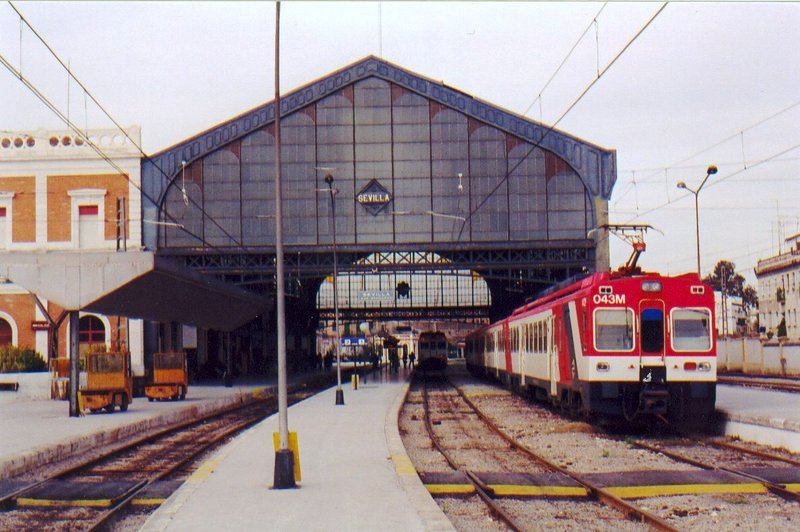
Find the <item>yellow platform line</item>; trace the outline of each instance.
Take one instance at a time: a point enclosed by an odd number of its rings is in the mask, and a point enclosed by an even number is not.
[[[43,499],[23,498],[18,498],[16,501],[17,506],[26,507],[90,507],[103,508],[110,507],[113,502],[109,499],[83,500],[79,499],[75,500]]]
[[[522,485],[488,485],[497,496],[521,496],[574,497],[583,497],[588,495],[586,488],[579,486],[544,486]]]
[[[608,491],[622,498],[639,498],[672,495],[703,494],[734,493],[765,493],[769,490],[763,485],[758,483],[747,483],[743,484],[690,484],[668,485],[640,486],[628,486],[606,487]]]
[[[131,500],[131,504],[137,506],[158,506],[162,504],[166,501],[166,498],[160,497],[161,498],[156,497],[152,498],[135,498]]]
[[[202,482],[206,480],[214,471],[217,467],[219,465],[220,461],[216,459],[209,459],[201,464],[201,465],[186,481],[190,483]]]
[[[416,475],[417,473],[410,459],[407,455],[401,454],[396,454],[391,456],[395,469],[396,473],[399,475]]]
[[[426,489],[433,495],[467,495],[475,493],[475,488],[470,484],[425,484]]]
[[[796,483],[789,483],[784,485],[786,490],[790,491],[795,492],[800,492],[800,484]]]
[[[767,488],[761,484],[755,483],[743,484],[691,484],[640,486],[618,486],[605,488],[610,492],[622,498],[643,498],[659,496],[698,494],[741,493],[767,493]],[[584,497],[588,495],[586,488],[579,486],[543,486],[521,485],[489,485],[496,496],[507,497]],[[471,494],[475,491],[473,486],[469,484],[425,484],[426,489],[433,495],[456,495]],[[794,484],[786,487],[792,491],[800,491],[800,485]]]

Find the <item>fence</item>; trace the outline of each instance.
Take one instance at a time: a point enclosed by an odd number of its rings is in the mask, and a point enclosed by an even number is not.
[[[739,373],[754,375],[794,377],[800,377],[800,343],[783,341],[763,341],[757,338],[724,338],[717,341],[717,352],[718,372]]]

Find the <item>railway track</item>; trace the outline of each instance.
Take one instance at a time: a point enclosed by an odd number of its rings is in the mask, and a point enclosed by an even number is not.
[[[463,399],[442,405],[443,411],[436,414],[435,401],[430,425],[447,447],[447,425],[463,425],[462,417],[473,416],[473,408],[513,441],[503,440],[507,449],[518,444],[541,456],[552,465],[566,472],[556,474],[584,490],[582,494],[573,491],[569,498],[555,492],[567,484],[542,474],[540,470],[509,464],[503,469],[492,457],[492,450],[471,439],[477,432],[471,423],[454,438],[461,441],[459,447],[475,446],[475,461],[456,456],[457,465],[475,475],[493,502],[512,506],[512,516],[523,516],[516,525],[502,525],[514,529],[537,529],[554,526],[544,514],[537,522],[526,518],[520,507],[547,501],[570,499],[574,509],[549,508],[550,516],[559,516],[562,526],[587,526],[583,524],[569,525],[571,515],[588,513],[587,500],[595,499],[614,506],[619,498],[623,504],[618,513],[638,521],[642,519],[625,507],[632,504],[657,518],[643,525],[650,528],[709,530],[737,527],[744,529],[795,527],[800,520],[800,457],[787,451],[766,449],[754,444],[737,443],[723,438],[688,437],[660,432],[629,435],[609,434],[598,427],[563,417],[498,387],[472,379],[451,369],[451,376]],[[406,446],[423,482],[449,516],[450,497],[464,497],[477,491],[466,479],[466,473],[456,473],[445,463],[439,463],[423,451],[411,448],[413,438]],[[413,432],[416,413],[415,396],[411,393],[408,406],[411,416],[401,416],[401,434]],[[599,519],[589,527],[596,529],[617,529],[620,523]],[[470,527],[470,521],[458,515],[451,517],[457,527]]]
[[[800,502],[800,460],[776,453],[757,450],[716,439],[700,438],[681,438],[683,439],[652,442],[631,439],[630,443],[636,447],[665,455],[674,460],[691,465],[706,471],[720,471],[740,477],[751,482],[750,489],[754,492],[769,492],[778,496],[787,501]]]
[[[664,520],[582,477],[563,468],[541,455],[530,450],[508,435],[490,419],[457,387],[447,382],[456,391],[456,395],[439,394],[445,397],[441,408],[432,413],[427,382],[422,388],[426,427],[434,446],[443,456],[452,469],[462,474],[477,495],[488,507],[491,513],[501,520],[512,530],[530,530],[532,520],[529,514],[518,507],[510,512],[499,500],[500,490],[487,484],[484,479],[489,476],[466,467],[463,455],[464,443],[455,444],[447,442],[437,434],[434,425],[441,422],[432,419],[450,413],[475,417],[495,438],[494,442],[488,441],[485,435],[477,435],[480,429],[469,422],[470,428],[462,433],[482,440],[475,451],[491,457],[504,468],[506,473],[527,472],[534,470],[539,474],[559,476],[574,482],[557,482],[561,488],[540,495],[559,498],[572,497],[588,498],[589,503],[571,501],[572,505],[580,506],[573,514],[582,516],[585,523],[603,521],[613,523],[612,519],[596,506],[595,500],[619,512],[618,518],[638,521],[659,530],[677,530]],[[524,459],[508,457],[511,453],[521,455]],[[615,529],[622,525],[617,523],[610,526]],[[498,445],[498,439],[504,443]]]
[[[277,397],[267,396],[261,401],[170,428],[115,449],[39,481],[23,486],[0,498],[0,530],[105,530],[133,507],[153,509],[183,482],[192,471],[194,461],[215,446],[277,411]],[[309,396],[322,386],[305,388],[300,387],[289,392],[290,405]]]
[[[718,375],[717,380],[719,384],[725,384],[768,389],[779,391],[794,392],[800,392],[800,381],[796,380],[776,378],[723,375]]]

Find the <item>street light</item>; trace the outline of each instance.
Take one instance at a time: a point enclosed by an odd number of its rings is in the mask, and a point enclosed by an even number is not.
[[[327,173],[324,179],[327,185],[331,203],[332,231],[334,268],[333,277],[335,332],[335,347],[337,367],[337,383],[335,405],[344,405],[343,390],[341,386],[341,367],[340,348],[339,325],[338,290],[337,284],[338,278],[338,265],[337,250],[336,227],[335,202],[335,194],[339,191],[333,188],[333,176]]]
[[[687,186],[685,182],[682,181],[677,183],[677,188],[684,189],[690,192],[694,195],[695,203],[696,240],[696,247],[697,269],[698,276],[701,276],[700,253],[699,219],[699,204],[698,200],[699,194],[704,185],[710,176],[718,172],[718,168],[714,165],[709,165],[707,169],[707,174],[697,189],[692,189]]]

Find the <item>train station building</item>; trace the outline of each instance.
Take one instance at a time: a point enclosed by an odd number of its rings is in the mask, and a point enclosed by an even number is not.
[[[337,299],[343,324],[450,320],[475,323],[503,315],[540,291],[572,276],[609,267],[607,235],[592,229],[607,223],[607,203],[616,179],[615,152],[485,102],[469,94],[371,55],[282,96],[280,108],[281,174],[289,369],[313,362],[321,338],[331,329]],[[249,292],[266,303],[267,310],[232,332],[207,323],[186,330],[179,316],[165,322],[128,325],[127,345],[142,345],[141,364],[162,343],[194,350],[197,374],[230,364],[240,373],[262,374],[274,365],[275,221],[275,103],[270,101],[143,159],[117,132],[104,150],[120,167],[110,171],[108,162],[62,132],[12,135],[0,146],[0,250],[18,252],[93,246],[116,251],[121,218],[128,250],[143,249],[188,271]],[[16,293],[0,296],[0,340],[33,345],[45,352],[47,333],[29,330],[44,318],[24,289],[3,286]],[[116,318],[97,315],[110,341],[116,341]],[[126,218],[117,216],[117,203],[122,197],[127,207]],[[58,157],[56,153],[86,153],[73,160]],[[336,268],[338,289],[334,298],[332,276]],[[95,322],[86,327],[90,338],[99,325]]]
[[[758,283],[759,305],[758,314],[759,324],[768,339],[779,338],[793,342],[800,342],[800,321],[798,321],[798,311],[800,311],[800,233],[787,237],[786,242],[790,249],[776,255],[758,261],[755,271]]]
[[[140,128],[134,126],[123,132],[112,130],[94,130],[88,138],[104,152],[110,161],[103,160],[80,136],[65,130],[35,130],[0,134],[0,253],[28,253],[35,255],[69,251],[114,251],[118,248],[141,249],[140,153],[125,135],[140,143]],[[70,340],[68,330],[59,335],[47,318],[58,319],[64,309],[55,302],[32,294],[21,286],[0,278],[0,346],[13,345],[33,348],[46,359],[63,355]],[[135,371],[143,373],[143,321],[120,316],[85,311],[80,315],[80,346],[84,353],[91,345],[130,350]]]

